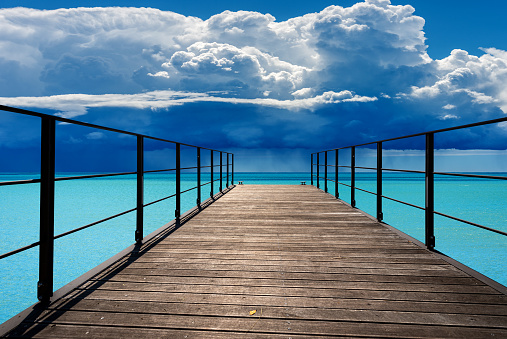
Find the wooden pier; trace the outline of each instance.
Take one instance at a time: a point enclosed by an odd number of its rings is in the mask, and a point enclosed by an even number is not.
[[[91,338],[264,338],[268,337],[299,338],[334,336],[355,337],[507,338],[507,296],[449,264],[433,253],[419,246],[313,186],[270,186],[242,185],[235,188],[175,231],[145,245],[140,252],[128,256],[80,286],[33,319],[27,319],[11,335],[16,337]]]

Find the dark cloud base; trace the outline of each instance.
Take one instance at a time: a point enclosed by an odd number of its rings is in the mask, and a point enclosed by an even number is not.
[[[81,117],[83,121],[185,143],[222,150],[239,150],[251,164],[256,163],[247,152],[259,157],[258,162],[263,162],[261,149],[268,150],[271,155],[278,151],[285,156],[280,157],[279,166],[283,167],[290,157],[287,152],[294,149],[296,168],[302,168],[311,152],[369,142],[501,117],[500,109],[488,111],[471,105],[468,112],[460,112],[461,119],[441,120],[426,107],[418,108],[416,103],[395,104],[392,100],[381,99],[370,103],[345,103],[329,106],[313,111],[291,111],[240,104],[220,103],[196,103],[159,110],[117,109],[90,109],[87,115]],[[57,169],[61,171],[135,171],[135,138],[73,125],[59,124],[57,128]],[[4,159],[13,159],[2,163],[0,171],[17,171],[25,167],[30,171],[38,168],[40,135],[38,118],[16,116],[10,113],[1,114],[5,128],[0,139],[0,153]],[[436,149],[504,149],[507,142],[507,130],[496,125],[438,134],[435,139]],[[153,168],[173,165],[174,145],[166,143],[147,141],[145,147],[147,164]],[[424,149],[424,136],[385,143],[384,149]],[[189,149],[185,154],[186,162],[193,163],[195,151]],[[270,160],[270,167],[276,169],[276,160]]]

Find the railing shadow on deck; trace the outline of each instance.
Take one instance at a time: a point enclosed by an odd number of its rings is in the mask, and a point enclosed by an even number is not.
[[[39,302],[6,322],[0,325],[0,335],[6,333],[27,317],[32,317],[39,314],[52,302],[56,300],[84,281],[125,257],[134,257],[145,251],[159,241],[166,237],[191,218],[234,187],[234,154],[227,152],[121,130],[27,110],[0,105],[0,114],[17,114],[41,119],[41,129],[40,146],[41,150],[40,171],[40,178],[12,181],[0,182],[0,186],[22,185],[40,183],[40,240],[36,242],[8,252],[0,254],[0,260],[39,246],[39,279],[37,285],[37,298]],[[88,127],[101,131],[107,131],[135,137],[137,141],[136,159],[137,171],[116,173],[104,173],[88,175],[57,177],[55,170],[55,152],[57,123],[70,124]],[[57,235],[54,234],[55,205],[55,182],[62,181],[121,176],[136,175],[136,207]],[[133,244],[95,268],[76,279],[55,292],[53,287],[54,273],[54,242],[53,241],[130,213],[135,213],[136,217]],[[151,170],[145,170],[144,164],[145,140],[150,140],[174,145],[175,149],[175,167]],[[144,208],[169,199],[175,199],[175,219],[144,238]],[[148,173],[160,173],[175,172],[175,193],[145,204],[145,194],[144,175]],[[195,166],[181,167],[181,145],[195,150]],[[181,212],[181,196],[192,191],[196,192],[196,206],[185,213]],[[181,186],[181,171],[196,171],[196,186],[183,190]],[[203,151],[209,152],[209,164],[203,165],[201,160]],[[209,185],[209,198],[204,200],[202,189]],[[202,175],[205,171],[211,178],[208,182],[202,183]],[[214,187],[218,183],[218,192],[214,192]],[[123,264],[130,263],[128,258]],[[218,157],[218,163],[213,161]],[[218,173],[214,173],[218,166]]]

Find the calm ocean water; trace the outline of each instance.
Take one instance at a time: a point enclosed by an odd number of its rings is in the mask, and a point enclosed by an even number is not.
[[[55,235],[135,207],[136,182],[134,176],[116,177],[56,182]],[[55,241],[55,291],[133,243],[135,227],[135,213],[125,215]],[[507,181],[437,176],[435,186],[435,210],[507,232]],[[507,286],[507,273],[505,266],[507,255],[507,237],[453,221],[443,217],[435,216],[436,249]],[[2,235],[0,253],[4,253],[38,241],[39,207],[39,183],[0,187],[0,231]],[[0,261],[0,324],[36,302],[36,285],[38,278],[38,247]],[[384,173],[383,195],[424,207],[424,175],[401,173]],[[419,240],[424,241],[424,211],[384,199],[384,221]],[[301,180],[310,184],[309,173],[235,173],[234,182],[242,181],[246,184],[288,184],[299,185]],[[145,203],[171,195],[175,191],[174,174],[150,174],[145,176]],[[145,209],[145,236],[174,218],[174,199],[169,199]],[[372,215],[376,214],[375,196],[356,190],[357,207]],[[357,173],[356,187],[375,192],[376,188],[375,174]],[[196,205],[196,189],[182,195],[182,210],[186,211]],[[196,173],[182,174],[182,191],[196,185]],[[0,174],[0,181],[7,181],[34,178],[23,174]],[[350,188],[339,185],[340,198],[350,203]],[[202,201],[210,195],[210,184],[202,188]],[[340,180],[350,185],[350,174],[340,173]],[[328,192],[334,195],[334,184],[329,181]],[[214,192],[218,192],[219,184],[215,181]],[[202,184],[210,179],[203,175]],[[324,182],[320,181],[320,187],[324,190]],[[507,172],[496,175],[507,176]]]

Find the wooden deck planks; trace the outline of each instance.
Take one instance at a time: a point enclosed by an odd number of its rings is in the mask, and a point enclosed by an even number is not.
[[[159,338],[166,337],[253,338],[260,337],[307,338],[312,336],[377,337],[449,337],[460,338],[507,337],[507,297],[391,231],[312,186],[255,186],[243,185],[235,188],[173,233],[139,255],[134,253],[79,287],[64,298],[56,302],[33,321],[24,323],[14,332],[13,336],[70,338],[86,337]]]

